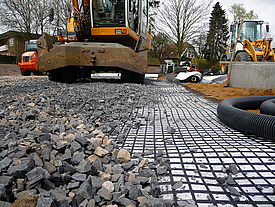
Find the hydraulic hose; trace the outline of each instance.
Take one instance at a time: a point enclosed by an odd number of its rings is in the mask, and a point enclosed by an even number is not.
[[[262,103],[260,107],[260,110],[262,114],[272,115],[275,116],[275,99],[271,99],[269,100],[268,100]]]
[[[227,99],[221,102],[218,106],[217,111],[219,119],[223,122],[231,127],[236,129],[244,133],[256,135],[261,137],[271,139],[275,139],[275,117],[270,115],[263,114],[259,114],[248,111],[245,110],[250,109],[259,109],[262,103],[266,101],[271,99],[275,99],[275,96],[257,96],[253,97],[240,97]]]

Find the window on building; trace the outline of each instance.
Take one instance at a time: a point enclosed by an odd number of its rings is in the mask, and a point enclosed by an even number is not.
[[[12,47],[14,46],[14,38],[12,37],[13,38],[9,38],[9,46]]]

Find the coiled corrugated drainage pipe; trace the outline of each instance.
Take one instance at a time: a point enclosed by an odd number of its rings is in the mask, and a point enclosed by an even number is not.
[[[240,97],[227,99],[221,102],[218,106],[217,111],[219,119],[227,125],[240,131],[247,134],[251,134],[270,139],[275,139],[275,116],[263,114],[259,114],[251,112],[245,110],[252,109],[259,109],[262,103],[266,101],[271,99],[275,99],[275,96],[253,96],[251,97]],[[271,103],[274,104],[274,102]]]
[[[268,100],[262,103],[260,107],[260,112],[263,114],[271,115],[275,116],[275,99],[271,99],[269,100]]]

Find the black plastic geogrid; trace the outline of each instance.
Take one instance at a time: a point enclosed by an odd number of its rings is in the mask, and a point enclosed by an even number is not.
[[[141,122],[141,126],[136,128],[124,126],[127,131],[126,141],[122,143],[123,148],[128,149],[132,154],[139,153],[144,153],[152,163],[158,151],[162,151],[170,160],[172,170],[165,176],[158,176],[162,197],[175,200],[180,207],[186,204],[190,206],[275,206],[275,196],[273,187],[275,186],[275,142],[252,136],[246,136],[239,132],[226,126],[219,121],[216,111],[217,104],[186,90],[184,87],[160,82],[156,82],[153,86],[159,102],[151,102],[148,106],[136,109],[136,121]],[[241,193],[240,197],[235,196],[230,193],[226,184],[219,184],[216,178],[227,176],[227,169],[230,164],[235,164],[240,172],[232,176],[236,184],[231,186]],[[183,186],[178,189],[173,189],[172,186],[182,180]],[[167,131],[168,126],[175,128],[176,132],[170,135]]]

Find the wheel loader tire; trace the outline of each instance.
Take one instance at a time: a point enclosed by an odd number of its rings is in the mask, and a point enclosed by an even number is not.
[[[228,69],[229,65],[225,63],[222,63],[221,65],[221,69],[222,73],[227,74],[228,73]],[[223,61],[227,61],[227,59],[228,58],[224,57],[220,60]]]
[[[21,71],[21,74],[24,76],[30,76],[31,75],[31,71],[23,71],[25,72]]]
[[[199,77],[195,76],[191,76],[190,80],[192,83],[196,83],[199,82]]]
[[[237,54],[234,59],[234,61],[244,62],[248,62],[251,61],[251,56],[246,52],[241,52],[237,53]]]

